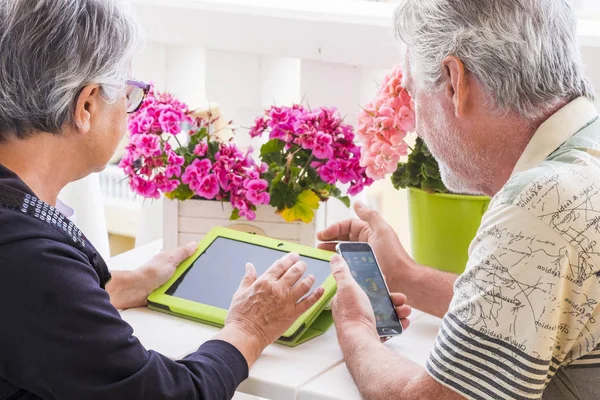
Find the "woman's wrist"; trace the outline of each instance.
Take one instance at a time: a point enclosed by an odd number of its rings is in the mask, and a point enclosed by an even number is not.
[[[264,340],[257,335],[251,333],[239,326],[234,324],[228,324],[223,329],[215,338],[217,340],[221,340],[229,343],[238,349],[248,363],[248,368],[250,369],[264,350],[268,345],[268,343],[264,343]]]

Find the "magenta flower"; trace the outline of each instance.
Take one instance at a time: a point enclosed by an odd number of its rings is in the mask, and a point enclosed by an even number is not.
[[[331,136],[322,132],[318,132],[316,136],[314,145],[313,154],[316,158],[321,159],[327,159],[333,156],[333,149],[331,146],[333,140]]]
[[[268,182],[265,180],[253,179],[255,180],[249,180],[244,186],[246,190],[246,196],[248,200],[252,203],[256,205],[261,204],[269,204],[270,198],[269,194],[266,191],[268,187]]]
[[[164,173],[167,178],[180,177],[182,173],[182,167],[178,165],[168,165],[166,168]],[[169,192],[171,191],[167,191],[165,192]]]
[[[338,178],[339,164],[338,160],[330,160],[318,170],[319,175],[324,182],[331,184],[335,184]]]
[[[264,117],[256,117],[254,127],[250,130],[249,134],[251,138],[254,138],[262,135],[263,133],[267,128],[267,122],[266,122]]]
[[[201,142],[195,147],[193,153],[198,156],[202,157],[205,156],[208,150],[208,144],[205,142]]]
[[[179,134],[181,131],[181,117],[176,113],[172,111],[163,111],[158,118],[158,121],[163,132],[175,135]]]
[[[151,157],[160,154],[160,139],[157,135],[139,134],[140,135],[135,135],[131,138],[130,145],[133,146],[133,153],[138,156],[147,157]]]
[[[134,176],[130,181],[130,187],[137,193],[145,197],[150,198],[154,198],[156,199],[160,198],[160,193],[155,182],[151,180],[146,180],[138,176]]]
[[[203,178],[197,190],[198,195],[206,199],[210,200],[214,199],[219,192],[220,188],[217,178],[215,174],[209,174]]]

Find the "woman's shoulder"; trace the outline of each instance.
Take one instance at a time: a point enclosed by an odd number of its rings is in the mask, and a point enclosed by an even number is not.
[[[27,215],[0,207],[0,276],[6,278],[6,274],[17,271],[28,273],[38,270],[41,274],[52,269],[53,264],[59,263],[65,267],[69,264],[86,265],[93,269],[88,256],[77,245],[74,241],[71,243],[68,236],[55,227],[46,222]]]

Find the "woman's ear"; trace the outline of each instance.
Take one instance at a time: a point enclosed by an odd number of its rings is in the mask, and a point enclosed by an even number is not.
[[[468,108],[468,99],[470,91],[469,78],[468,80],[467,72],[463,63],[460,59],[454,56],[447,56],[443,62],[445,86],[445,93],[454,106],[456,118],[463,118]]]
[[[95,85],[88,85],[83,88],[78,96],[75,108],[74,120],[75,126],[80,133],[88,133],[91,128],[91,124],[94,114],[99,111],[102,99],[100,85],[93,84]]]

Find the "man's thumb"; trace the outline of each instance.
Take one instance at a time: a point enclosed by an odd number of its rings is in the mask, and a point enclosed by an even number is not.
[[[339,286],[343,286],[349,279],[353,279],[350,272],[349,268],[345,261],[342,257],[338,255],[334,255],[330,262],[331,264],[332,273],[338,285]]]

